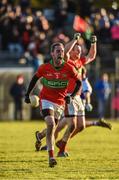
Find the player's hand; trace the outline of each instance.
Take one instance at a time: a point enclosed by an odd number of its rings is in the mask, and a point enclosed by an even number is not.
[[[90,40],[92,44],[96,42],[97,42],[97,37],[94,35],[92,35]]]
[[[25,103],[29,104],[30,102],[30,100],[29,95],[25,95],[25,101],[24,99]]]
[[[81,36],[81,34],[79,33],[75,33],[74,35],[74,39],[77,40],[79,40]]]
[[[93,107],[91,104],[87,104],[86,103],[85,108],[88,112],[92,111]]]
[[[68,95],[65,97],[65,100],[68,105],[69,104],[71,103],[72,97]]]

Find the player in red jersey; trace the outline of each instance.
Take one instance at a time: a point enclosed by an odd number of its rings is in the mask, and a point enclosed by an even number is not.
[[[67,104],[65,110],[65,118],[61,120],[58,124],[57,128],[55,132],[55,136],[57,139],[58,133],[65,125],[65,124],[69,124],[69,120],[71,123],[71,117],[74,121],[74,117],[75,119],[74,123],[75,122],[71,127],[69,126],[67,128],[63,136],[56,144],[56,145],[59,149],[58,156],[61,157],[67,156],[66,150],[66,146],[69,139],[70,138],[77,134],[78,132],[82,131],[85,127],[89,127],[93,125],[105,127],[111,129],[111,125],[110,124],[103,121],[95,122],[85,121],[85,108],[81,101],[80,96],[81,95],[77,95],[70,104]],[[88,55],[82,58],[81,55],[81,48],[77,43],[74,47],[70,53],[70,59],[72,60],[68,60],[68,63],[73,65],[79,72],[80,75],[81,66],[82,66],[91,62],[95,59],[96,55],[96,43],[97,39],[96,36],[92,36],[91,41],[91,47],[89,51]],[[75,82],[72,78],[69,83],[68,90],[68,92],[70,95],[73,90],[75,85]],[[86,104],[87,108],[92,108],[88,105],[90,104]],[[73,130],[73,134],[70,130],[72,126]],[[89,101],[88,103],[91,101],[89,99]]]
[[[70,137],[72,136],[72,137],[86,127],[93,126],[91,125],[101,126],[105,127],[110,128],[110,126],[104,122],[94,122],[86,121],[86,124],[85,121],[85,110],[81,100],[79,94],[79,96],[75,96],[74,100],[66,107],[67,112],[65,114],[65,118],[64,118],[60,121],[59,122],[55,132],[55,137],[59,136],[58,135],[58,133],[67,123],[68,125],[68,127],[62,139],[55,144],[60,148],[58,155],[59,156],[64,156],[66,155],[65,151],[66,145]],[[68,60],[68,64],[69,63],[77,69],[77,72],[78,70],[80,75],[81,73],[81,69],[82,65],[86,64],[94,60],[96,52],[96,42],[92,42],[92,44],[89,52],[87,57],[80,58],[81,52],[81,47],[76,43],[78,42],[74,40],[72,40],[68,45],[69,47],[67,48],[66,46],[67,50],[72,44],[75,45],[73,49],[70,54],[70,56],[71,60]],[[68,88],[68,92],[70,95],[75,86],[75,81],[72,79],[70,79],[70,82]],[[36,135],[36,137],[37,141],[41,142],[41,140],[45,135],[45,131],[47,130],[43,130],[40,134],[37,130]],[[87,79],[86,82],[85,82],[87,86],[84,88],[85,94],[85,96],[89,95],[91,93],[91,89],[87,83]],[[91,109],[90,100],[91,99],[89,99],[86,104],[87,108],[90,109]],[[36,145],[36,149],[38,150],[40,149],[40,145],[39,147],[37,143]],[[96,38],[94,35],[92,38],[92,41],[96,40]],[[84,80],[85,76],[83,74],[83,79],[81,80]],[[76,124],[77,122],[77,126],[75,126]],[[75,132],[74,130],[75,128]],[[73,135],[72,133],[73,131]]]
[[[65,111],[65,115],[64,120],[60,121],[57,128],[55,132],[56,136],[59,129],[61,123],[65,124],[64,123],[64,121],[66,121],[68,125],[66,130],[63,136],[56,144],[56,145],[59,149],[58,156],[60,157],[65,156],[66,146],[68,141],[71,136],[71,135],[76,134],[80,130],[85,128],[85,108],[81,100],[80,95],[79,93],[72,101],[71,103],[66,105]],[[95,59],[96,55],[96,40],[97,42],[96,36],[92,36],[91,39],[91,46],[88,55],[84,57],[81,57],[81,46],[78,44],[76,42],[71,52],[70,53],[70,58],[67,62],[73,66],[77,71],[80,75],[82,75],[81,74],[80,70],[82,66],[91,62]],[[70,95],[72,92],[75,86],[75,80],[71,79],[70,79],[68,89],[68,94]],[[65,52],[67,52],[67,48],[68,50],[72,42],[71,42],[65,46]],[[77,33],[74,38],[76,39],[80,37],[79,36]]]
[[[64,47],[62,43],[54,43],[51,47],[51,53],[52,59],[49,63],[41,65],[38,69],[36,73],[34,75],[31,80],[25,97],[25,101],[26,103],[30,103],[30,99],[29,97],[38,79],[42,79],[43,88],[42,89],[39,94],[40,100],[40,106],[42,114],[46,123],[46,129],[47,127],[46,136],[46,141],[48,150],[49,158],[49,165],[50,167],[54,167],[57,163],[54,156],[54,139],[55,123],[55,119],[59,119],[64,109],[65,102],[65,98],[67,103],[73,98],[81,87],[81,82],[80,77],[75,69],[70,65],[63,60],[64,56]],[[71,95],[67,97],[67,90],[68,82],[70,78],[74,78],[75,82],[76,80],[76,85],[74,90],[72,94]]]

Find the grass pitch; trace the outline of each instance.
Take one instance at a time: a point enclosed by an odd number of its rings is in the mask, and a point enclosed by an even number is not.
[[[69,150],[70,156],[67,158],[57,158],[58,165],[53,168],[48,167],[48,159],[47,152],[35,152],[34,146],[35,140],[34,132],[39,129],[40,130],[45,127],[44,121],[36,122],[1,122],[0,125],[0,180],[10,179],[21,180],[27,179],[40,180],[49,180],[53,179],[60,180],[66,180],[71,179],[69,180],[92,179],[119,179],[119,122],[111,122],[113,126],[113,130],[111,131],[107,129],[99,127],[92,127],[86,129],[71,140],[69,144]],[[55,147],[55,154],[57,154],[58,149]]]

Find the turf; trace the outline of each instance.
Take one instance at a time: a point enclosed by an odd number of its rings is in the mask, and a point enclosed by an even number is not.
[[[54,168],[48,167],[48,159],[47,152],[35,152],[34,145],[35,139],[34,132],[39,129],[41,129],[46,126],[42,121],[38,122],[36,121],[31,122],[1,122],[0,125],[0,180],[9,179],[21,180],[26,179],[51,180],[49,179],[64,180],[71,179],[69,180],[90,179],[119,179],[119,122],[111,122],[113,126],[113,131],[99,127],[93,127],[85,129],[82,133],[78,134],[75,138],[70,141],[69,146],[69,150],[70,156],[67,158],[57,158],[58,165]],[[58,148],[55,148],[55,156],[57,153]]]

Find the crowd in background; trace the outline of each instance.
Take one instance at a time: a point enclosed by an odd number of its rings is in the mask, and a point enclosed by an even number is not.
[[[22,0],[16,5],[14,5],[14,1],[6,0],[1,0],[0,5],[0,50],[7,50],[11,52],[16,52],[24,55],[28,59],[32,57],[38,58],[38,54],[40,54],[39,58],[46,62],[49,57],[49,45],[53,42],[59,40],[65,43],[69,41],[72,37],[72,34],[77,30],[81,32],[85,40],[81,39],[81,44],[84,49],[84,54],[88,45],[88,41],[90,38],[91,34],[96,34],[98,39],[98,43],[107,43],[114,44],[113,48],[117,51],[119,44],[119,12],[117,8],[117,10],[111,9],[106,10],[105,8],[97,9],[93,6],[90,9],[90,13],[88,6],[87,14],[83,11],[77,12],[76,2],[70,0],[70,1],[65,0],[55,1],[54,2],[51,9],[45,8],[47,9],[35,9],[31,7],[30,1],[26,0]],[[75,20],[77,13],[80,19]],[[74,26],[74,23],[77,23],[79,27],[78,28]],[[24,52],[29,52],[29,54],[27,53]]]
[[[35,72],[38,67],[41,64],[48,61],[50,57],[50,46],[53,42],[60,41],[66,43],[72,39],[74,32],[79,32],[83,35],[80,39],[80,44],[82,48],[82,53],[86,54],[89,48],[90,44],[90,38],[92,34],[96,35],[98,40],[98,44],[107,44],[111,46],[114,52],[119,50],[119,13],[118,6],[115,4],[109,9],[104,8],[98,9],[92,4],[88,4],[88,0],[79,1],[67,0],[52,1],[53,3],[50,8],[39,9],[37,8],[33,8],[29,0],[19,0],[17,4],[12,0],[1,0],[0,3],[0,51],[6,51],[10,53],[16,53],[20,55],[19,63],[28,65],[32,64]]]

